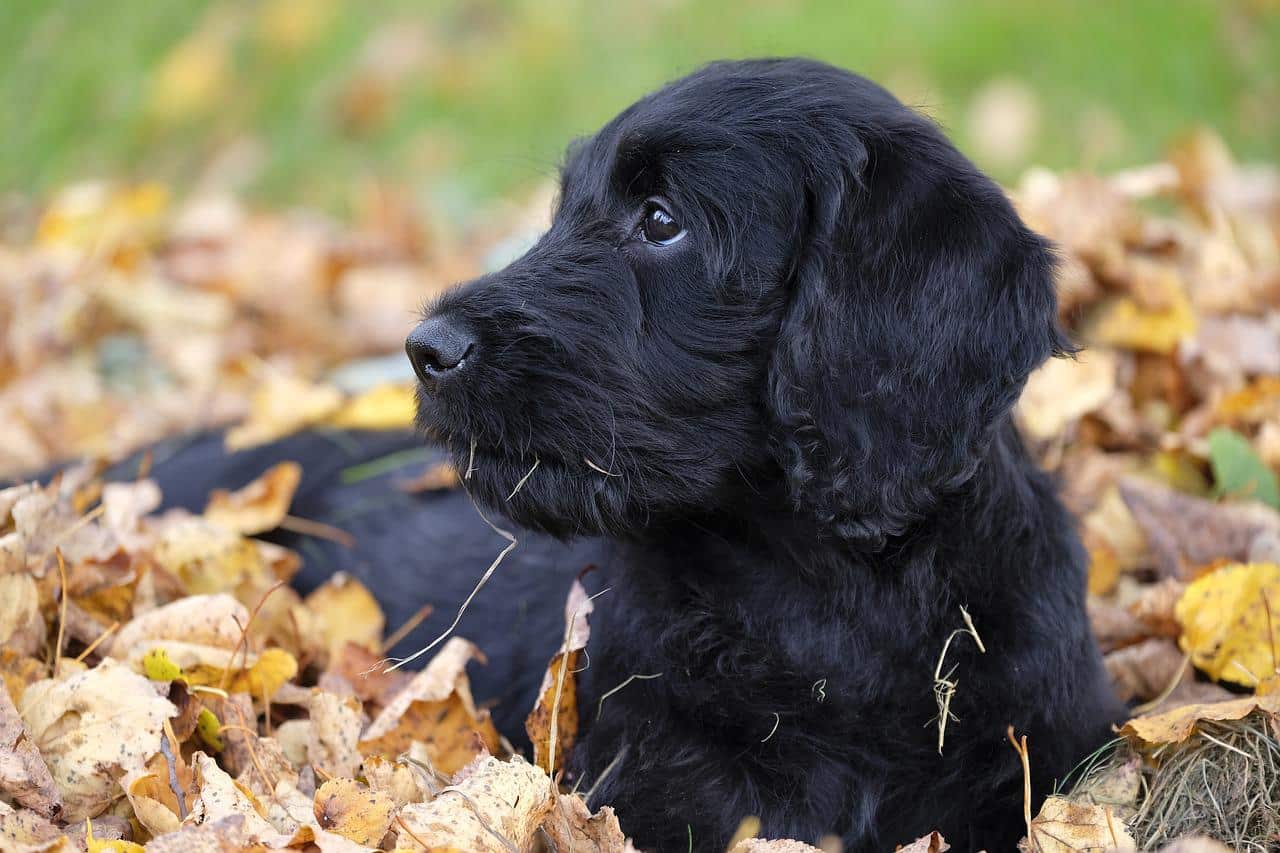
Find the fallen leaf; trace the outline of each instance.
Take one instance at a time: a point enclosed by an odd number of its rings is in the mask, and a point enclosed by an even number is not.
[[[1245,500],[1256,500],[1275,509],[1280,509],[1280,482],[1277,477],[1256,454],[1246,438],[1225,426],[1213,430],[1208,437],[1210,460],[1218,493]]]
[[[578,716],[576,681],[580,662],[589,636],[588,616],[593,611],[593,603],[580,581],[574,580],[565,607],[565,633],[561,648],[551,659],[541,685],[536,703],[525,721],[525,728],[534,747],[534,763],[552,775],[561,768],[576,739]],[[555,740],[553,745],[553,707]]]
[[[790,839],[765,840],[752,838],[741,841],[732,848],[730,853],[823,853],[820,849],[806,843]]]
[[[1114,691],[1120,700],[1127,702],[1133,701],[1144,702],[1155,698],[1171,687],[1176,679],[1180,681],[1191,676],[1191,669],[1186,664],[1184,656],[1172,641],[1165,639],[1149,639],[1140,643],[1105,654],[1104,663]]]
[[[428,466],[417,476],[397,483],[397,487],[407,493],[415,493],[448,490],[456,489],[462,481],[458,472],[450,462],[440,462]]]
[[[500,742],[498,734],[487,712],[476,710],[465,672],[465,664],[472,659],[484,660],[479,650],[468,641],[454,636],[421,672],[380,712],[363,733],[359,746],[361,754],[393,757],[408,750],[415,741],[424,744],[433,766],[444,774],[453,774],[478,756],[498,751]]]
[[[321,768],[332,776],[354,776],[360,766],[361,754],[357,747],[363,724],[360,703],[353,697],[342,697],[317,689],[312,691],[309,706],[310,726],[308,730],[307,756],[310,763]]]
[[[255,480],[235,492],[217,488],[211,494],[203,515],[206,520],[240,534],[253,535],[277,528],[286,515],[302,476],[301,466],[293,462],[282,462],[272,467]]]
[[[40,609],[40,595],[35,579],[28,574],[0,574],[0,645],[20,655],[33,655],[43,649],[46,638],[46,624]]]
[[[316,618],[311,632],[320,638],[327,653],[327,660],[331,660],[341,653],[343,646],[349,642],[374,650],[380,650],[386,618],[376,600],[366,587],[353,577],[342,571],[332,576],[304,599],[305,608]]]
[[[1212,678],[1252,688],[1265,678],[1279,671],[1280,639],[1275,633],[1274,614],[1280,611],[1280,565],[1269,563],[1227,565],[1191,583],[1177,605],[1176,615],[1183,628],[1180,644],[1184,651],[1190,652],[1194,664]]]
[[[31,740],[45,760],[63,798],[65,820],[74,821],[97,814],[114,799],[116,777],[141,768],[159,750],[163,722],[177,713],[175,706],[157,693],[150,680],[109,659],[96,667],[60,681],[46,680],[30,685],[24,694],[21,709]]]
[[[336,387],[322,384],[313,384],[297,377],[272,371],[251,398],[249,417],[241,424],[227,431],[224,444],[229,452],[242,450],[268,443],[324,421],[338,411],[343,402],[342,394]]]
[[[26,809],[13,810],[0,800],[0,848],[9,853],[70,853],[76,849],[57,826],[33,811]]]
[[[395,805],[391,798],[385,794],[372,790],[351,779],[339,778],[326,781],[316,792],[314,800],[314,814],[319,826],[361,845],[376,846],[387,832],[393,819]]]
[[[28,808],[45,818],[53,820],[62,816],[62,798],[46,764],[28,734],[25,726],[6,690],[0,687],[0,790],[19,804]]]
[[[346,403],[328,419],[327,424],[335,428],[357,430],[386,430],[411,428],[415,423],[416,409],[415,391],[413,385],[379,385],[365,392]]]
[[[1197,318],[1185,294],[1177,290],[1169,293],[1167,306],[1159,309],[1143,308],[1136,299],[1126,296],[1115,296],[1101,303],[1089,322],[1085,336],[1095,346],[1107,346],[1163,354],[1172,354],[1182,341],[1189,339],[1197,332]]]
[[[554,849],[582,853],[624,853],[627,843],[613,809],[603,805],[595,814],[591,813],[584,799],[576,794],[559,794],[542,827],[551,840]]]
[[[244,837],[251,840],[262,841],[275,838],[279,833],[264,817],[254,797],[245,789],[239,785],[208,756],[200,751],[192,755],[192,764],[199,788],[199,801],[197,805],[202,822],[208,823],[233,815],[243,817]]]
[[[1121,481],[1120,494],[1146,537],[1163,576],[1189,579],[1194,569],[1219,558],[1243,560],[1248,558],[1253,544],[1261,535],[1280,534],[1280,514],[1260,504],[1219,505],[1203,499],[1180,494],[1158,483],[1136,477],[1127,477]]]
[[[187,517],[175,520],[159,532],[152,554],[158,564],[181,582],[187,593],[197,595],[230,592],[247,583],[259,588],[269,586],[275,579],[256,542],[199,517]]]
[[[544,773],[517,756],[506,762],[487,756],[477,760],[461,780],[444,790],[431,802],[409,804],[401,809],[395,830],[397,847],[412,850],[456,847],[462,838],[469,853],[509,853],[511,849],[526,850],[532,842],[535,834],[553,805],[551,781]]]
[[[1082,803],[1076,803],[1061,797],[1051,796],[1045,800],[1037,816],[1032,820],[1029,836],[1019,843],[1019,849],[1025,853],[1073,853],[1077,851],[1104,851],[1115,850],[1128,851],[1136,849],[1136,844],[1121,820],[1113,815],[1107,807]]]
[[[906,845],[901,845],[896,848],[896,853],[942,853],[950,849],[950,845],[946,842],[941,834],[935,831]]]
[[[1073,359],[1051,359],[1030,375],[1017,407],[1018,420],[1024,431],[1031,439],[1046,440],[1060,436],[1069,425],[1100,407],[1117,390],[1118,360],[1114,352],[1104,349],[1092,349]]]
[[[1149,749],[1167,744],[1181,743],[1191,736],[1200,722],[1223,722],[1239,720],[1257,711],[1273,717],[1280,713],[1280,693],[1257,697],[1247,697],[1220,702],[1186,705],[1164,712],[1139,716],[1128,721],[1120,728],[1120,734],[1130,739],[1137,746]]]

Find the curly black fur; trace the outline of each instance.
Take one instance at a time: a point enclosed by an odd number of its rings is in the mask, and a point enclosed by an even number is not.
[[[641,847],[720,850],[744,816],[758,815],[765,835],[813,841],[834,832],[853,850],[883,850],[937,828],[959,849],[1010,849],[1021,832],[1022,772],[1005,729],[1029,735],[1033,789],[1038,800],[1102,739],[1119,709],[1107,686],[1084,612],[1084,559],[1070,518],[1019,442],[1009,414],[1031,369],[1069,347],[1057,328],[1051,247],[1024,226],[1001,191],[954,148],[935,126],[862,77],[810,60],[716,62],[636,103],[570,151],[553,225],[530,251],[505,269],[458,287],[429,307],[428,315],[473,342],[465,362],[421,387],[419,423],[449,447],[478,499],[527,527],[559,537],[605,536],[621,549],[597,621],[582,715],[590,724],[573,760],[597,803],[610,803]],[[987,651],[963,636],[952,644],[945,663],[958,683],[943,749],[938,748],[934,671],[948,635],[962,626],[965,607]],[[644,241],[637,227],[654,197],[686,228],[686,237],[667,247]],[[596,698],[634,674],[648,675],[609,696],[596,720]]]

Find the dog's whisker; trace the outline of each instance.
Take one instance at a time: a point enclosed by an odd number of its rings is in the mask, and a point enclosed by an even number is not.
[[[536,457],[533,465],[528,471],[517,483],[512,491],[505,499],[509,502],[523,488],[540,464],[540,458]]]

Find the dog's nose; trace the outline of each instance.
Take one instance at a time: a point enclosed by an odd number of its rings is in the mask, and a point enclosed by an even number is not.
[[[419,379],[429,387],[433,386],[448,374],[457,371],[474,352],[476,343],[473,335],[461,323],[446,316],[429,317],[418,325],[407,337],[405,345],[407,355]]]

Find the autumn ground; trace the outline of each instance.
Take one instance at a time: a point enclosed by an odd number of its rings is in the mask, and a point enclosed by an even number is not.
[[[285,464],[239,492],[214,494],[202,516],[155,512],[161,497],[148,479],[103,485],[90,465],[54,481],[0,490],[0,846],[7,850],[316,848],[624,850],[625,841],[610,810],[590,816],[579,797],[550,781],[575,736],[574,675],[591,610],[579,593],[566,604],[566,650],[548,663],[543,702],[529,713],[535,756],[512,756],[468,690],[465,663],[483,651],[452,637],[419,674],[377,664],[390,630],[370,595],[353,582],[335,581],[302,599],[285,584],[300,556],[252,537],[285,522],[298,471]],[[1213,134],[1190,135],[1161,163],[1102,176],[1031,171],[1012,190],[1024,217],[1063,247],[1062,315],[1086,349],[1078,360],[1053,361],[1031,379],[1018,416],[1043,464],[1059,472],[1090,553],[1091,616],[1117,690],[1136,705],[1134,721],[1029,823],[1030,850],[1156,847],[1202,833],[1240,849],[1273,849],[1280,840],[1280,639],[1274,623],[1280,595],[1280,172],[1236,163]],[[547,211],[545,192],[492,215],[490,230],[443,242],[388,195],[370,195],[349,225],[308,214],[251,211],[227,195],[172,199],[159,186],[93,184],[55,194],[28,228],[29,240],[0,245],[0,469],[11,473],[66,456],[112,457],[164,435],[211,424],[232,424],[228,442],[243,447],[310,425],[404,426],[412,412],[397,345],[415,304],[434,289],[516,246]],[[420,487],[451,488],[449,472],[434,470]],[[957,684],[939,677],[939,707]],[[799,849],[746,841],[741,850]],[[935,837],[911,849],[942,849]]]
[[[1280,842],[1280,453],[1280,178],[1274,160],[1276,76],[1280,26],[1255,3],[1134,2],[1104,16],[1101,4],[974,2],[959,19],[908,13],[910,28],[889,27],[901,4],[681,3],[622,4],[590,20],[577,0],[556,0],[563,15],[540,15],[538,3],[449,0],[428,20],[407,3],[391,16],[344,2],[60,4],[14,0],[0,9],[0,104],[57,103],[6,123],[0,138],[0,186],[25,188],[0,203],[0,851],[246,849],[625,850],[616,817],[551,782],[576,732],[574,676],[590,604],[567,600],[565,652],[548,662],[545,696],[528,721],[537,754],[513,758],[469,693],[465,664],[483,651],[450,637],[419,674],[377,665],[395,631],[359,584],[336,581],[303,598],[286,585],[302,558],[254,537],[285,523],[298,470],[282,465],[239,492],[212,496],[204,514],[156,513],[160,497],[149,480],[102,485],[91,465],[50,483],[8,485],[5,479],[65,458],[110,459],[165,436],[221,424],[240,448],[310,426],[402,427],[412,415],[401,340],[422,299],[517,252],[546,218],[551,190],[541,182],[562,143],[680,67],[709,55],[801,51],[858,66],[935,111],[982,164],[1006,178],[1025,218],[1062,246],[1062,318],[1086,349],[1077,361],[1054,361],[1032,378],[1018,414],[1041,464],[1058,472],[1090,553],[1090,614],[1117,691],[1134,705],[1135,719],[1029,822],[1027,849],[1276,849]],[[1177,137],[1191,114],[1221,127],[1239,157],[1209,132]],[[944,741],[951,676],[938,665],[939,737]],[[413,488],[451,488],[450,471],[432,469]],[[1022,170],[1028,158],[1090,173]],[[1061,48],[1085,39],[1107,60]],[[731,44],[722,23],[748,6]],[[812,850],[745,841],[740,850]],[[926,836],[909,849],[939,851],[943,842]],[[82,183],[85,172],[134,178]],[[1022,84],[991,70],[1018,68]]]

